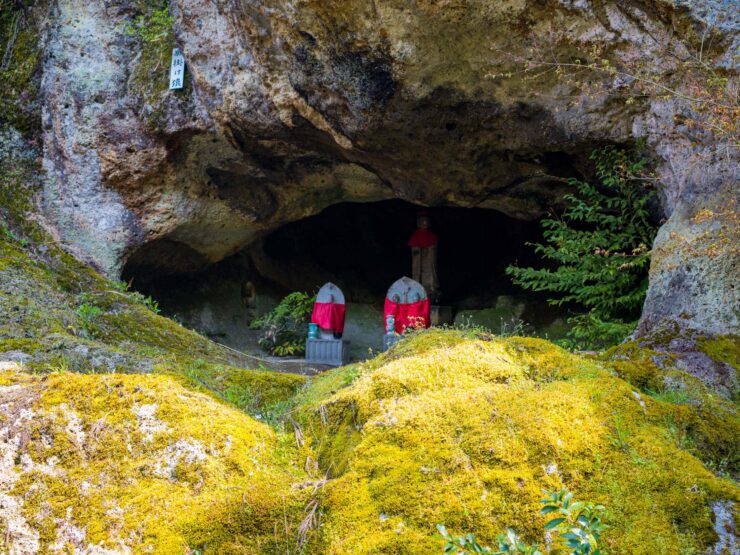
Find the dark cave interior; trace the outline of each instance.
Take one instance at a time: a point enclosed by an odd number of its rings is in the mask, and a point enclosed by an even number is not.
[[[356,302],[381,302],[389,285],[403,275],[411,275],[411,256],[407,242],[416,227],[416,214],[421,211],[428,213],[432,222],[432,230],[439,236],[438,257],[438,271],[443,296],[440,302],[459,308],[476,308],[487,305],[498,295],[518,292],[505,274],[505,267],[516,260],[521,264],[537,264],[532,248],[525,243],[542,240],[540,223],[513,219],[497,211],[471,208],[447,207],[426,208],[398,200],[392,200],[366,204],[344,203],[332,206],[315,216],[285,225],[266,238],[262,243],[260,256],[274,274],[273,279],[288,289],[312,289],[329,280],[333,281],[344,290],[348,300]]]
[[[456,207],[421,207],[398,199],[371,203],[342,203],[331,206],[315,216],[286,224],[254,245],[221,262],[200,270],[187,262],[186,247],[166,239],[145,247],[129,259],[122,276],[141,292],[163,300],[165,307],[172,291],[221,280],[251,281],[276,294],[297,290],[313,291],[327,281],[333,281],[342,288],[349,302],[373,303],[381,302],[389,285],[401,276],[411,274],[411,260],[408,239],[416,228],[416,216],[421,210],[429,214],[434,232],[439,236],[438,269],[442,292],[441,302],[459,308],[478,308],[489,305],[498,295],[520,293],[504,272],[509,264],[537,265],[538,261],[528,243],[540,241],[543,236],[539,222],[514,219],[494,210]],[[146,252],[157,255],[156,266]]]
[[[508,264],[539,265],[531,243],[543,240],[540,222],[515,219],[495,210],[444,206],[426,208],[399,199],[369,203],[342,203],[334,205],[314,216],[286,224],[254,244],[219,263],[195,270],[196,262],[184,246],[165,240],[144,248],[129,259],[122,276],[136,290],[157,300],[163,312],[210,336],[224,336],[226,342],[246,349],[250,346],[226,336],[240,334],[254,317],[268,310],[283,296],[292,291],[315,291],[325,282],[332,281],[344,291],[348,303],[379,308],[391,283],[400,277],[411,274],[411,254],[407,243],[416,226],[416,215],[422,210],[430,216],[433,231],[439,236],[437,265],[442,296],[439,304],[451,306],[453,313],[492,309],[501,297],[514,297],[524,308],[516,313],[523,321],[546,325],[563,314],[546,304],[544,296],[523,291],[511,283],[505,271]]]

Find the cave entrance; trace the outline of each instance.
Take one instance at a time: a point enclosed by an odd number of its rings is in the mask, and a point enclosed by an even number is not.
[[[164,259],[158,246],[145,247],[156,256],[151,261],[144,251],[132,256],[124,271],[123,278],[132,281],[136,289],[157,299],[165,313],[227,345],[246,351],[257,351],[255,334],[247,330],[248,322],[271,307],[286,293],[294,291],[315,291],[325,282],[332,281],[344,291],[348,304],[345,336],[352,341],[355,359],[367,354],[369,349],[378,350],[382,343],[382,305],[388,286],[400,277],[411,274],[411,254],[407,242],[416,228],[417,213],[422,210],[429,214],[434,232],[439,236],[437,267],[441,293],[440,304],[452,307],[456,324],[482,325],[496,332],[507,331],[526,322],[529,332],[556,338],[564,332],[565,314],[547,305],[545,297],[523,291],[512,284],[505,271],[508,264],[540,265],[528,243],[542,241],[541,222],[516,219],[494,210],[443,206],[429,208],[398,200],[369,203],[342,203],[331,206],[318,214],[283,226],[237,254],[219,263],[197,271],[188,271],[180,256],[171,273],[151,265]],[[166,243],[164,250],[174,252],[181,251]]]
[[[505,274],[506,267],[515,260],[525,263],[537,263],[526,243],[541,240],[540,223],[514,219],[494,210],[450,207],[427,208],[398,200],[371,203],[343,203],[332,206],[315,216],[285,225],[267,237],[256,250],[255,262],[263,274],[290,291],[310,289],[327,281],[333,281],[343,289],[349,302],[370,303],[382,301],[390,284],[401,276],[411,276],[411,256],[407,242],[416,228],[416,216],[421,210],[430,216],[433,231],[439,236],[437,269],[442,293],[440,304],[451,305],[458,309],[471,309],[489,306],[499,295],[520,293]]]

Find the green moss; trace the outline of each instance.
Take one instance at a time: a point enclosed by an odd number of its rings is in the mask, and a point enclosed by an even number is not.
[[[136,4],[138,14],[126,28],[127,34],[137,40],[140,55],[134,68],[130,83],[131,93],[139,97],[141,103],[147,106],[145,120],[150,129],[155,131],[166,127],[168,110],[173,102],[186,102],[192,91],[192,85],[186,71],[183,89],[169,90],[169,66],[172,49],[177,46],[174,36],[172,17],[169,12],[169,3],[156,0],[138,0]]]
[[[314,408],[318,408],[328,398],[343,388],[351,385],[358,375],[359,369],[357,365],[352,365],[328,370],[315,377],[309,378],[307,387],[302,390],[298,396],[296,403],[305,409],[309,407]]]
[[[740,372],[740,336],[736,335],[728,335],[711,338],[703,338],[698,341],[698,349],[706,354],[716,361],[727,363]]]
[[[580,498],[603,503],[612,511],[606,538],[608,553],[698,553],[715,541],[709,505],[715,499],[738,499],[740,493],[734,483],[716,477],[695,457],[673,424],[691,416],[691,406],[656,401],[646,394],[638,398],[633,388],[600,362],[573,355],[545,341],[528,338],[471,337],[461,332],[429,331],[412,336],[390,352],[358,367],[356,378],[348,385],[344,368],[312,381],[299,397],[295,414],[318,454],[322,469],[336,476],[324,489],[323,553],[435,553],[442,548],[433,526],[441,521],[451,530],[473,530],[488,543],[507,526],[514,526],[525,538],[541,541],[542,518],[538,513],[542,489],[568,487]]]
[[[119,550],[124,543],[134,552],[169,554],[207,548],[212,553],[277,553],[293,548],[307,493],[291,486],[306,479],[294,444],[237,410],[217,402],[209,396],[186,389],[180,380],[164,376],[87,376],[59,373],[37,378],[26,374],[2,375],[3,385],[19,386],[10,400],[10,410],[31,409],[35,417],[22,425],[28,438],[16,455],[18,479],[11,494],[22,497],[23,515],[39,533],[44,550],[55,541],[65,522],[85,531],[85,544]]]
[[[3,59],[4,65],[0,66],[0,78],[3,84],[0,94],[0,128],[8,125],[28,135],[36,133],[40,128],[40,107],[36,98],[38,93],[39,83],[38,75],[41,50],[41,42],[39,34],[39,22],[41,15],[46,9],[47,2],[43,2],[0,0],[0,43],[3,47]]]
[[[442,547],[434,525],[443,521],[451,531],[475,530],[485,542],[510,525],[530,540],[541,540],[542,519],[538,513],[542,489],[568,487],[580,498],[606,504],[611,512],[605,537],[609,553],[700,553],[715,540],[709,506],[713,500],[740,500],[736,484],[715,474],[736,474],[740,435],[736,407],[673,366],[673,357],[628,343],[598,358],[581,357],[536,338],[502,338],[475,330],[415,332],[391,350],[363,364],[332,370],[307,381],[302,377],[242,368],[251,362],[160,316],[50,243],[23,242],[0,233],[0,313],[0,350],[21,350],[32,356],[31,367],[44,375],[0,374],[0,385],[23,386],[0,393],[24,392],[35,415],[24,448],[36,465],[55,460],[63,475],[18,462],[20,477],[12,494],[25,498],[24,514],[46,543],[53,541],[70,508],[73,525],[86,528],[87,540],[112,547],[119,537],[138,542],[134,551],[170,553],[204,548],[215,553],[275,553],[294,547],[305,508],[321,498],[321,527],[305,553],[436,553]],[[167,425],[149,440],[132,408],[156,404],[156,420]],[[155,372],[152,376],[113,375],[98,359],[112,360],[116,372]],[[172,452],[194,450],[207,453],[166,463]],[[100,311],[86,311],[92,327],[83,334],[81,305],[96,306]],[[710,342],[708,348],[728,360],[727,343]],[[85,440],[76,440],[69,414],[77,415]],[[284,421],[301,426],[295,435],[284,432]],[[92,375],[52,372],[59,366]]]
[[[156,371],[188,376],[191,383],[209,389],[238,407],[276,424],[289,405],[289,400],[304,381],[304,377],[243,369],[255,363],[252,359],[241,357],[170,320],[156,314],[142,303],[70,256],[51,243],[39,245],[32,241],[24,245],[0,233],[0,312],[10,316],[0,320],[0,351],[21,351],[32,357],[27,366],[41,373],[59,367],[84,373]]]
[[[740,456],[736,447],[740,442],[740,423],[737,404],[718,395],[698,379],[675,367],[676,360],[674,356],[638,346],[636,342],[629,342],[612,349],[600,356],[604,365],[617,375],[660,403],[666,425],[678,444],[702,460],[713,470],[736,477],[740,474]],[[723,341],[718,344],[727,346]]]
[[[306,378],[301,375],[279,373],[267,370],[245,370],[223,365],[209,364],[202,360],[197,360],[185,366],[185,374],[191,382],[217,394],[221,398],[254,416],[273,425],[278,425],[282,417],[291,405],[297,392],[306,383]]]

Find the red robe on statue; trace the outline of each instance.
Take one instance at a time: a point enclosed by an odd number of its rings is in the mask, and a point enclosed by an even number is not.
[[[428,328],[430,325],[430,304],[428,298],[418,301],[410,303],[397,303],[386,297],[384,307],[384,320],[389,315],[393,315],[395,320],[395,331],[398,333],[404,333],[407,328],[417,328],[421,327]]]
[[[315,302],[311,318],[311,322],[317,324],[321,328],[331,330],[335,333],[343,333],[345,321],[345,305],[341,304],[328,302],[324,303],[320,302]]]
[[[438,237],[434,232],[427,228],[418,228],[412,235],[408,242],[408,246],[414,248],[429,248],[438,244]]]

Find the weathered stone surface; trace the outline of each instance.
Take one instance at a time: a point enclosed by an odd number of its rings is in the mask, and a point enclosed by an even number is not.
[[[536,218],[563,196],[563,178],[583,170],[585,157],[595,145],[644,137],[655,157],[668,220],[657,240],[651,287],[641,328],[645,333],[667,320],[686,319],[693,328],[719,334],[738,330],[736,208],[738,160],[709,141],[702,148],[676,120],[681,108],[674,99],[624,101],[631,95],[625,79],[605,77],[594,95],[576,88],[550,71],[536,79],[523,71],[525,58],[571,60],[598,43],[615,64],[647,59],[656,77],[676,81],[677,58],[692,53],[701,20],[717,23],[724,33],[712,46],[721,63],[728,63],[737,44],[738,21],[719,18],[729,5],[721,0],[675,7],[669,2],[562,0],[359,2],[346,0],[237,2],[178,0],[171,2],[175,39],[186,55],[189,86],[175,93],[136,79],[145,61],[136,38],[125,36],[123,25],[135,15],[129,2],[93,0],[85,3],[60,0],[50,29],[43,80],[45,163],[49,176],[44,198],[47,213],[63,241],[110,274],[116,274],[130,256],[147,257],[142,245],[151,244],[152,264],[168,249],[184,268],[218,261],[285,223],[317,213],[332,203],[400,198],[422,204],[490,207],[520,218]],[[154,73],[166,84],[165,63]]]

